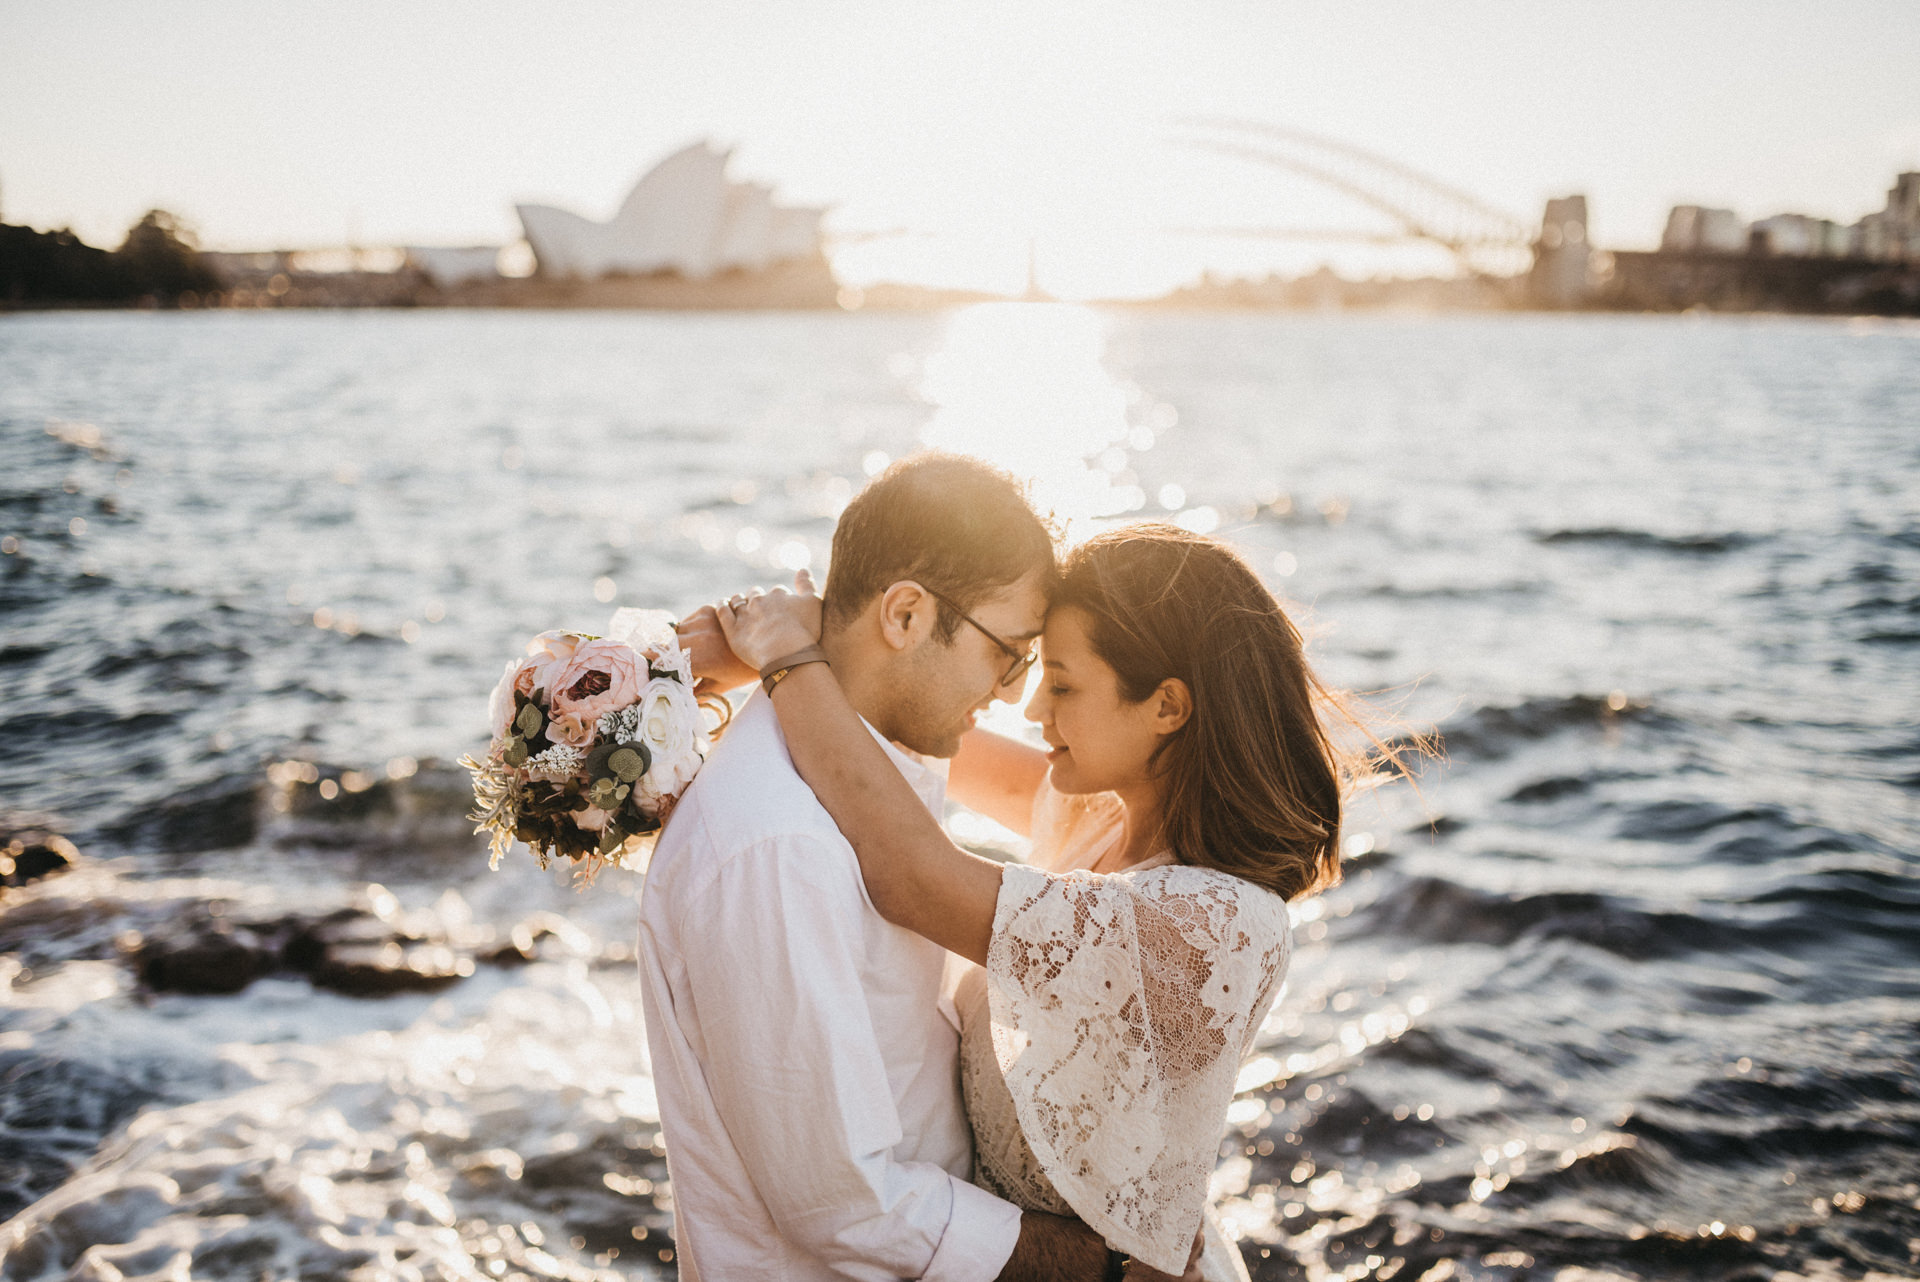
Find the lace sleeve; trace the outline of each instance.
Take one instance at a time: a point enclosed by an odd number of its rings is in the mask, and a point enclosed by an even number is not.
[[[1107,877],[1078,871],[1057,876],[1010,864],[1003,876],[986,970],[994,1049],[1025,1137],[1051,1183],[1078,1214],[1110,1243],[1164,1272],[1181,1273],[1205,1204],[1208,1182],[1241,1060],[1283,974],[1291,951],[1287,912],[1279,897],[1224,873],[1178,865]]]

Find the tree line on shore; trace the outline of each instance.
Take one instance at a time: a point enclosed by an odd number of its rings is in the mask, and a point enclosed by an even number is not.
[[[176,306],[221,291],[221,278],[200,256],[193,234],[176,216],[157,208],[149,211],[129,229],[123,244],[111,252],[85,243],[72,230],[37,231],[29,227],[0,223],[0,306],[67,304]]]

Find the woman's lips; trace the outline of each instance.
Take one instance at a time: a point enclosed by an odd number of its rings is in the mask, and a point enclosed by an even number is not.
[[[1049,761],[1056,760],[1067,755],[1067,749],[1063,746],[1049,746],[1046,756]]]

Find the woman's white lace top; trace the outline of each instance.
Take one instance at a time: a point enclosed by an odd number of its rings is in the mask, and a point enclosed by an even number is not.
[[[1202,1213],[1238,1068],[1286,970],[1291,940],[1285,903],[1276,895],[1228,874],[1156,860],[1107,876],[1083,870],[1118,833],[1118,800],[1066,798],[1044,786],[1036,806],[1035,849],[1038,867],[1009,865],[1004,872],[986,969],[968,974],[956,995],[963,1025],[962,1078],[977,1142],[976,1177],[983,1186],[1027,1208],[1077,1214],[1114,1246],[1167,1273],[1182,1273]]]

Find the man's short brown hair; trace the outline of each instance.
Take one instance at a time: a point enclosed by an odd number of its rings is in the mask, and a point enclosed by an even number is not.
[[[944,594],[968,612],[995,592],[1038,570],[1044,572],[1051,592],[1055,565],[1054,530],[1031,509],[1023,486],[1009,474],[973,457],[941,452],[924,452],[899,460],[868,484],[843,511],[835,531],[823,605],[828,626],[843,626],[894,583],[909,579]],[[937,610],[936,637],[949,642],[962,620],[943,604]]]

